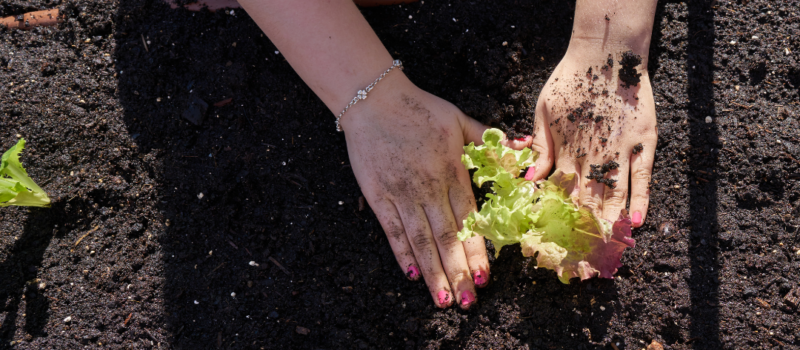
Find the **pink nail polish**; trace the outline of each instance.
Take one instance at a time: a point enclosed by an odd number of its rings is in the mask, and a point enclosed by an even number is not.
[[[473,273],[474,277],[474,284],[477,286],[483,286],[487,281],[486,275],[483,271],[478,270]]]
[[[416,280],[417,278],[420,274],[419,270],[416,266],[412,265],[408,267],[407,273],[407,277],[412,280]]]
[[[450,296],[448,292],[444,290],[440,290],[437,295],[439,303],[443,307],[448,305],[450,301]]]
[[[632,223],[636,225],[641,224],[642,220],[642,216],[640,212],[639,211],[635,211],[632,216]]]
[[[524,179],[528,181],[532,181],[534,179],[535,171],[535,166],[532,166],[527,169]]]
[[[473,302],[475,301],[474,295],[469,291],[463,291],[461,295],[461,304],[465,306],[469,305]]]

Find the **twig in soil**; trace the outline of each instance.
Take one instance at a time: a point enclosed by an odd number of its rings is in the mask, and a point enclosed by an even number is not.
[[[95,226],[92,230],[89,231],[78,239],[74,244],[73,249],[69,250],[72,252],[77,245],[80,244],[81,241],[90,234],[94,232],[99,229],[99,226]]]
[[[746,108],[744,109],[749,109],[753,106],[748,106],[734,102],[732,102],[730,103],[739,107]]]
[[[143,38],[143,34],[140,34],[144,47],[147,53],[148,51],[149,53],[149,50],[146,42],[144,36]]]
[[[275,259],[272,257],[267,258],[284,272],[288,275],[290,275],[292,274]]]
[[[130,313],[128,317],[125,320],[123,324],[123,327],[127,327],[128,324],[132,316],[132,313]]]
[[[206,277],[210,276],[213,273],[220,268],[225,265],[225,262],[223,262],[219,265],[206,275]]]

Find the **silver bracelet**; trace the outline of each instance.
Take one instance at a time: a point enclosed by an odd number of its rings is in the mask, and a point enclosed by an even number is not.
[[[393,60],[392,66],[382,73],[374,82],[369,85],[364,89],[357,92],[357,94],[352,100],[336,118],[335,125],[336,123],[336,129],[338,132],[342,132],[340,121],[341,118],[345,113],[350,108],[355,105],[358,101],[366,99],[368,94],[376,85],[380,81],[390,72],[394,69],[399,67],[402,71],[402,64],[400,60]]]

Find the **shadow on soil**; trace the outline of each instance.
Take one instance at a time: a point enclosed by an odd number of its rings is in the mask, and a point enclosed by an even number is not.
[[[689,106],[688,115],[690,142],[692,148],[701,151],[691,158],[690,166],[695,175],[690,177],[690,217],[688,221],[689,228],[689,253],[691,268],[690,288],[691,312],[690,342],[695,349],[722,349],[719,331],[719,278],[720,264],[718,260],[718,234],[719,226],[717,221],[718,201],[717,176],[716,172],[721,146],[717,123],[707,123],[706,118],[717,119],[714,97],[714,42],[716,38],[714,23],[713,1],[690,1],[688,5],[688,43],[686,68],[689,84],[688,88]]]
[[[562,285],[550,271],[533,270],[517,248],[505,252],[493,267],[493,283],[479,294],[479,306],[469,311],[434,309],[425,284],[408,282],[400,272],[380,226],[369,208],[357,209],[360,192],[349,167],[343,136],[332,131],[330,113],[301,81],[255,25],[241,12],[237,15],[165,11],[158,2],[125,1],[118,6],[115,56],[119,78],[118,97],[124,109],[124,120],[142,153],[155,156],[159,209],[166,219],[164,232],[157,232],[164,256],[165,285],[163,291],[169,342],[173,348],[277,348],[462,347],[471,344],[544,347],[563,346],[580,349],[604,347],[610,340],[607,326],[617,309],[610,307],[600,312],[596,303],[613,304],[619,299],[614,281],[598,280]],[[432,39],[429,48],[417,43],[385,19],[392,9],[378,9],[367,16],[389,47],[408,53],[407,67],[412,78],[426,68],[431,78],[417,77],[419,84],[442,96],[470,83],[463,60],[443,61],[423,55],[439,54],[438,41],[449,44],[449,33]],[[520,37],[543,43],[530,62],[557,62],[566,50],[571,23],[563,22],[563,38],[548,38],[545,24],[525,28]],[[530,6],[539,18],[570,18],[574,9],[557,3]],[[489,31],[497,25],[493,19],[478,13],[462,20]],[[419,33],[438,32],[437,21]],[[496,340],[498,333],[509,343],[481,343]],[[547,75],[538,66],[534,74]],[[560,315],[547,319],[535,315]]]
[[[6,260],[0,262],[0,301],[6,304],[0,304],[0,348],[4,348],[15,339],[23,338],[29,340],[47,335],[44,329],[50,313],[50,301],[40,289],[40,282],[36,277],[44,259],[44,255],[52,239],[59,234],[59,228],[73,226],[80,217],[71,208],[82,207],[82,200],[77,198],[71,201],[57,201],[48,209],[30,209],[23,232],[20,233]],[[24,315],[21,319],[18,315]]]

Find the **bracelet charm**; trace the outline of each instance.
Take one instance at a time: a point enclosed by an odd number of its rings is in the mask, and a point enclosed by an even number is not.
[[[377,83],[381,80],[390,72],[394,69],[398,68],[402,70],[402,64],[400,60],[393,60],[392,66],[382,73],[374,82],[369,85],[364,89],[357,92],[357,94],[338,116],[337,115],[335,123],[337,132],[342,132],[340,120],[347,110],[361,100],[365,100],[367,97],[369,92],[375,87]]]

